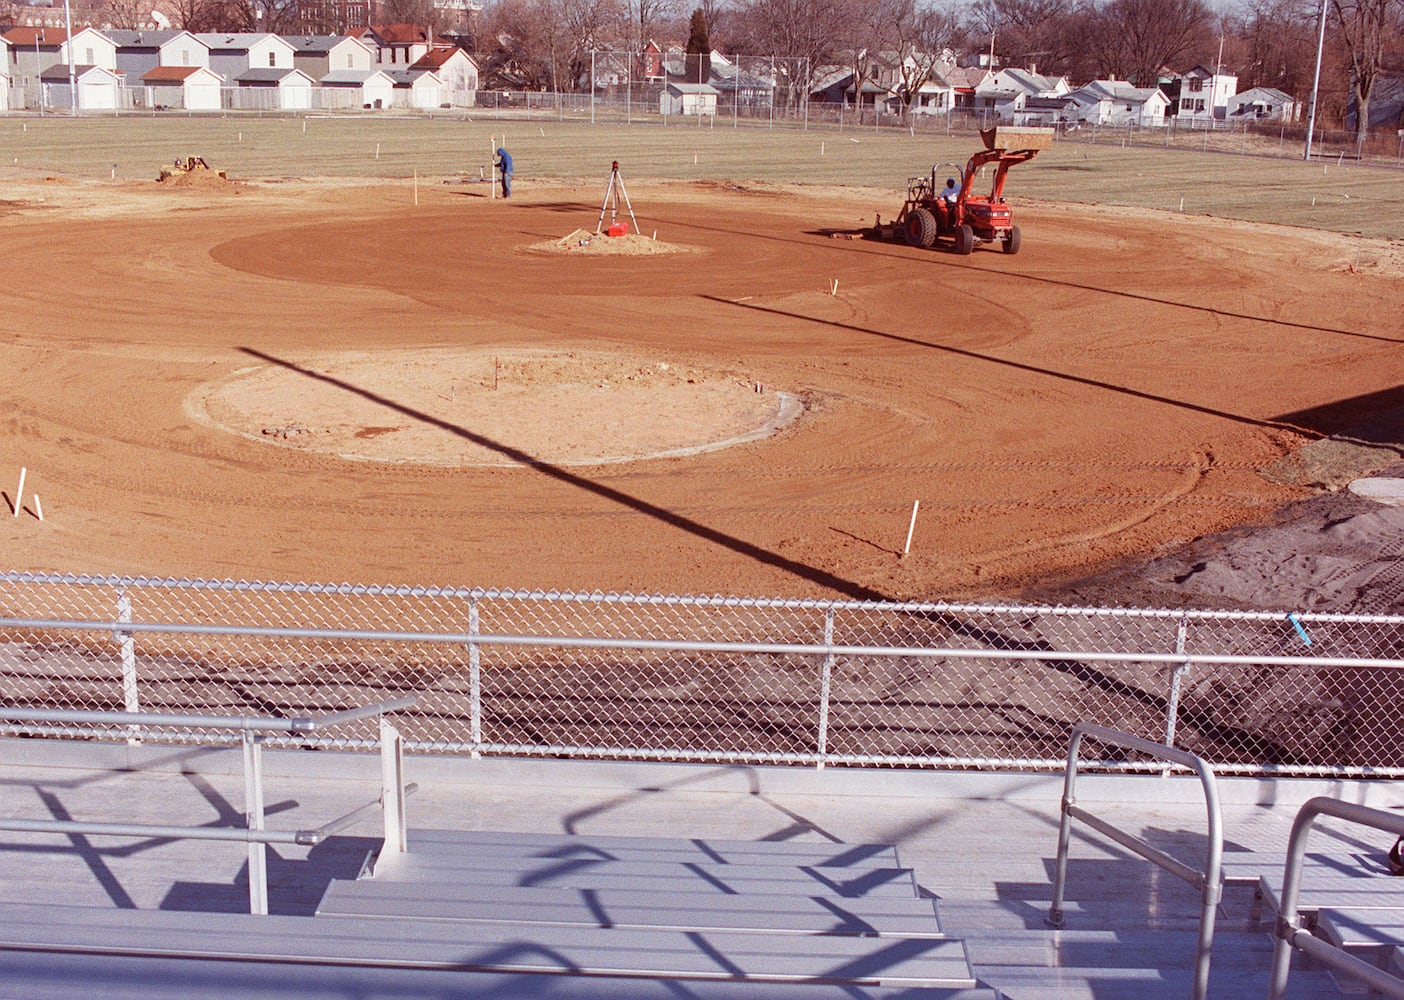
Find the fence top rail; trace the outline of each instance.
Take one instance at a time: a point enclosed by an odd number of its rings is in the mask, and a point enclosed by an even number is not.
[[[769,609],[862,610],[925,614],[1036,614],[1070,617],[1140,618],[1182,620],[1283,621],[1289,617],[1287,612],[1149,608],[1112,608],[1077,606],[956,602],[900,602],[692,595],[656,595],[627,593],[461,588],[415,585],[287,582],[20,572],[0,572],[0,583],[241,592],[491,600],[595,604]],[[1301,622],[1356,624],[1404,624],[1404,615],[1327,613],[1300,611],[1290,615]]]
[[[312,733],[360,719],[377,716],[413,706],[419,695],[409,695],[399,698],[380,702],[318,717],[297,717],[287,718],[201,715],[197,714],[53,709],[31,709],[0,706],[0,721],[11,723],[64,723],[196,728],[301,734]]]
[[[1404,670],[1404,660],[1361,657],[1347,657],[1135,652],[1111,652],[1077,649],[926,646],[851,645],[828,643],[705,641],[592,636],[516,635],[491,633],[337,629],[137,622],[98,620],[0,618],[0,629],[16,628],[114,632],[318,640],[372,641],[546,648],[754,654],[941,658],[1097,662],[1127,662],[1183,665],[1300,666]]]

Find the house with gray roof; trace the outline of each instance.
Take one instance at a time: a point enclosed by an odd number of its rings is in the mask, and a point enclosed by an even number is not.
[[[1227,119],[1231,121],[1258,121],[1295,122],[1299,116],[1299,103],[1292,97],[1279,89],[1268,87],[1255,87],[1237,94],[1229,99]]]
[[[1164,125],[1170,101],[1159,88],[1138,88],[1127,81],[1112,78],[1092,81],[1067,95],[1068,107],[1067,120],[1097,125],[1156,127]]]
[[[117,71],[122,73],[129,86],[133,85],[149,71],[159,66],[188,67],[209,67],[210,51],[208,46],[191,33],[181,30],[113,30],[103,32],[116,46],[115,58]]]
[[[284,40],[293,46],[293,65],[317,81],[333,71],[368,71],[375,67],[375,50],[360,38],[344,35],[304,35],[300,36],[284,36]]]
[[[200,33],[195,37],[209,48],[209,67],[227,80],[235,80],[248,69],[293,69],[295,48],[286,40],[271,33]]]

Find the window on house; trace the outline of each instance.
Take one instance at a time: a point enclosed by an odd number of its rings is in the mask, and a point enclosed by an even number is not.
[[[191,66],[190,57],[190,52],[187,50],[182,50],[181,55],[182,57],[181,66]]]
[[[276,52],[270,51],[268,55],[268,63],[269,67],[276,67]]]
[[[354,57],[352,53],[348,53],[346,58],[347,68],[350,69],[354,68]]]
[[[1204,81],[1200,78],[1192,78],[1188,81],[1190,92],[1197,93],[1202,91]]]
[[[94,54],[94,50],[90,47],[85,49],[85,64],[92,65],[95,63]]]

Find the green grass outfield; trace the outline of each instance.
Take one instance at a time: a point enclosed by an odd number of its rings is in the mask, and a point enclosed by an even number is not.
[[[936,161],[964,161],[980,145],[974,136],[914,136],[898,131],[733,127],[723,119],[714,126],[495,120],[458,115],[434,118],[162,117],[83,118],[0,116],[0,179],[54,175],[95,179],[141,179],[154,179],[159,166],[179,156],[199,155],[236,178],[317,177],[441,177],[466,172],[476,176],[496,145],[505,143],[515,158],[519,186],[544,177],[606,181],[611,160],[619,159],[627,184],[663,178],[827,184],[890,189],[895,214],[910,175],[924,173]],[[1010,197],[1164,209],[1188,213],[1309,227],[1394,239],[1404,238],[1404,171],[1395,168],[1144,147],[1096,145],[1064,140],[1011,174]]]

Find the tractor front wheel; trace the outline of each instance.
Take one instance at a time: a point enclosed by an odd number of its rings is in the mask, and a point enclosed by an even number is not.
[[[910,245],[925,248],[930,248],[934,245],[937,234],[937,222],[933,213],[926,208],[916,208],[907,214],[903,230],[905,242]]]
[[[955,252],[961,255],[967,255],[973,252],[975,244],[975,238],[973,228],[967,224],[963,224],[955,230]]]
[[[1003,251],[1007,254],[1018,254],[1021,243],[1021,233],[1019,227],[1013,226],[1008,233],[1002,242]]]

